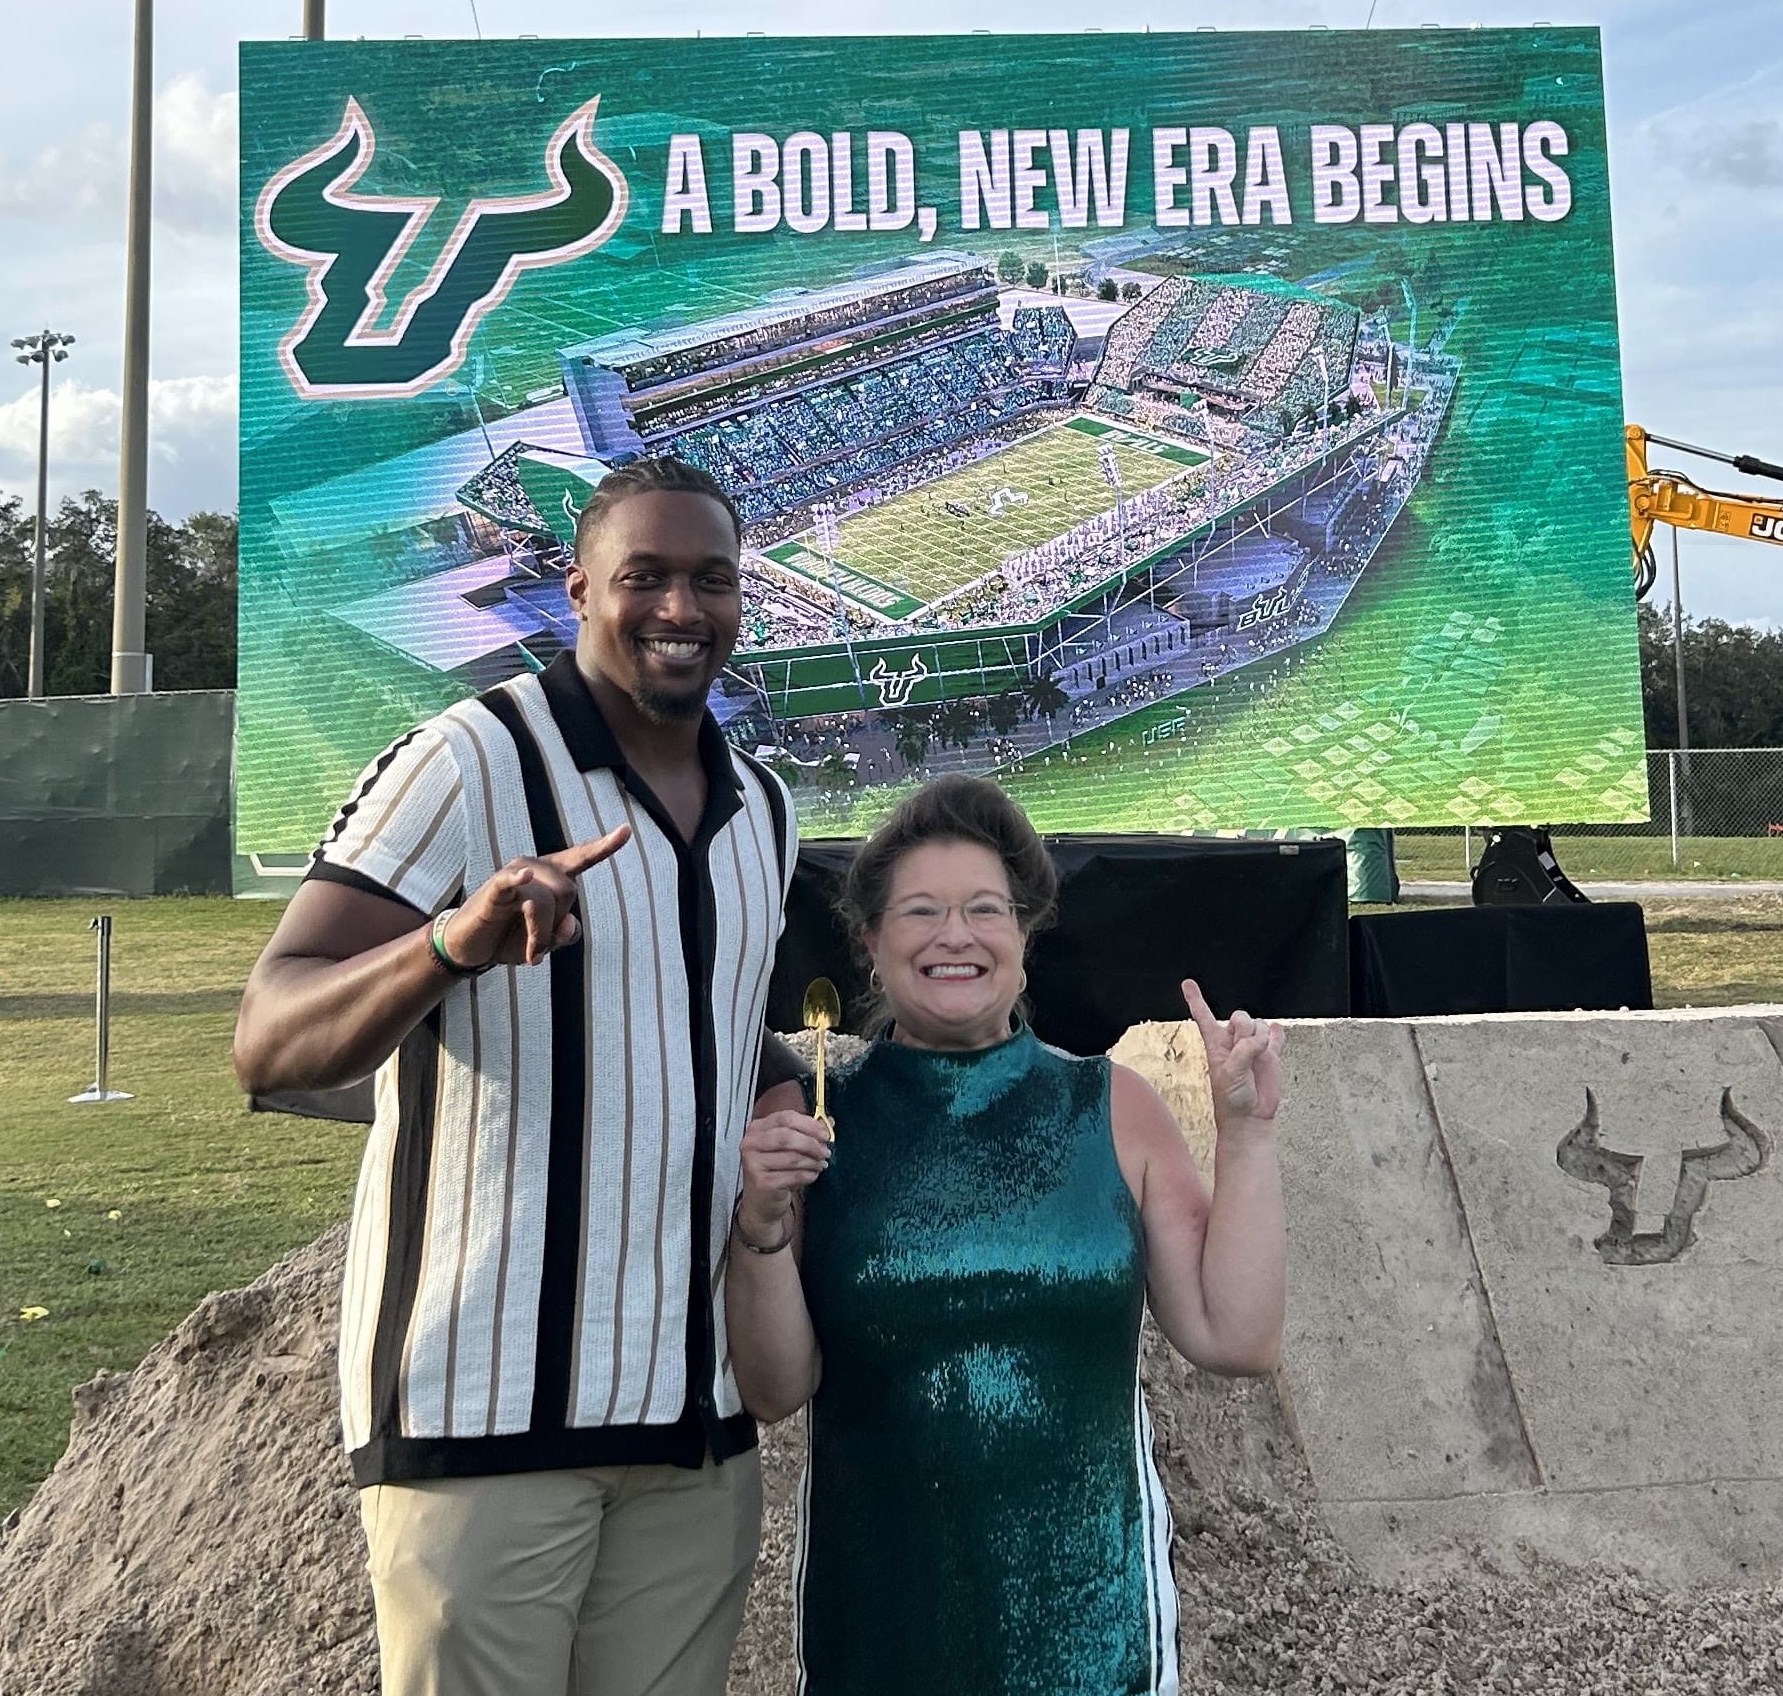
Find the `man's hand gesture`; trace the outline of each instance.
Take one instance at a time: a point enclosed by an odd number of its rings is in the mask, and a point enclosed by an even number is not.
[[[451,960],[468,969],[492,965],[536,964],[554,950],[574,942],[579,934],[577,878],[621,848],[632,834],[630,825],[621,825],[600,838],[536,858],[519,857],[506,864],[466,899],[447,925],[443,940]]]
[[[1281,1097],[1280,1055],[1285,1032],[1279,1024],[1257,1021],[1244,1011],[1235,1009],[1230,1019],[1222,1023],[1215,1016],[1193,979],[1184,981],[1181,989],[1204,1046],[1217,1130],[1223,1131],[1244,1121],[1273,1122]]]

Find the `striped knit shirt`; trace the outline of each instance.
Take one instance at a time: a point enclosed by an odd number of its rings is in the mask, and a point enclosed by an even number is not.
[[[777,777],[727,743],[709,714],[698,737],[709,796],[697,832],[686,842],[647,785],[633,773],[568,654],[547,668],[459,704],[393,743],[368,768],[316,851],[310,875],[373,891],[430,915],[461,900],[514,856],[550,853],[630,823],[631,841],[580,878],[581,934],[536,967],[502,967],[456,984],[376,1075],[376,1114],[358,1182],[348,1254],[339,1356],[345,1441],[359,1484],[582,1466],[723,1460],[756,1440],[729,1368],[722,1278],[743,1133],[754,1095],[769,977],[798,846],[788,795]]]

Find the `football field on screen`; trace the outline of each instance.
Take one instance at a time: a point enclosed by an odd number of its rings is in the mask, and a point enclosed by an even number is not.
[[[975,579],[1014,552],[1044,543],[1113,506],[1116,495],[1102,473],[1099,454],[1104,444],[1113,452],[1125,494],[1135,494],[1154,487],[1204,462],[1205,456],[1136,431],[1079,419],[1045,430],[975,464],[840,521],[838,559],[848,566],[926,603]]]

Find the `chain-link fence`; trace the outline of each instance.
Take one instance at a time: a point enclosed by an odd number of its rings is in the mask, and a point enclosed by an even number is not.
[[[1783,749],[1648,750],[1649,821],[1626,825],[1554,825],[1553,840],[1562,868],[1573,878],[1671,877],[1783,880]],[[1465,876],[1485,845],[1482,831],[1406,832],[1399,834],[1397,851],[1402,877],[1452,879]]]

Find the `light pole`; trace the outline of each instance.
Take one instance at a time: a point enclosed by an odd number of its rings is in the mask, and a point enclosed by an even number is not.
[[[38,335],[13,340],[13,347],[22,351],[16,355],[18,363],[42,365],[37,516],[32,582],[30,644],[27,690],[27,698],[38,699],[45,695],[45,585],[47,529],[47,472],[50,371],[52,364],[68,359],[66,348],[75,342],[73,335],[62,335],[46,329]]]
[[[1691,814],[1689,756],[1690,748],[1684,660],[1682,645],[1684,617],[1681,599],[1678,529],[1672,528],[1673,622],[1674,652],[1676,678],[1679,763],[1684,781],[1684,796],[1682,806],[1685,835],[1693,834]]]
[[[304,0],[303,12],[304,18],[303,36],[305,40],[322,40],[325,35],[325,0]]]
[[[110,686],[111,695],[147,694],[151,686],[151,662],[145,647],[148,415],[150,312],[151,185],[153,94],[153,0],[136,0],[135,9],[126,265],[122,416]]]

